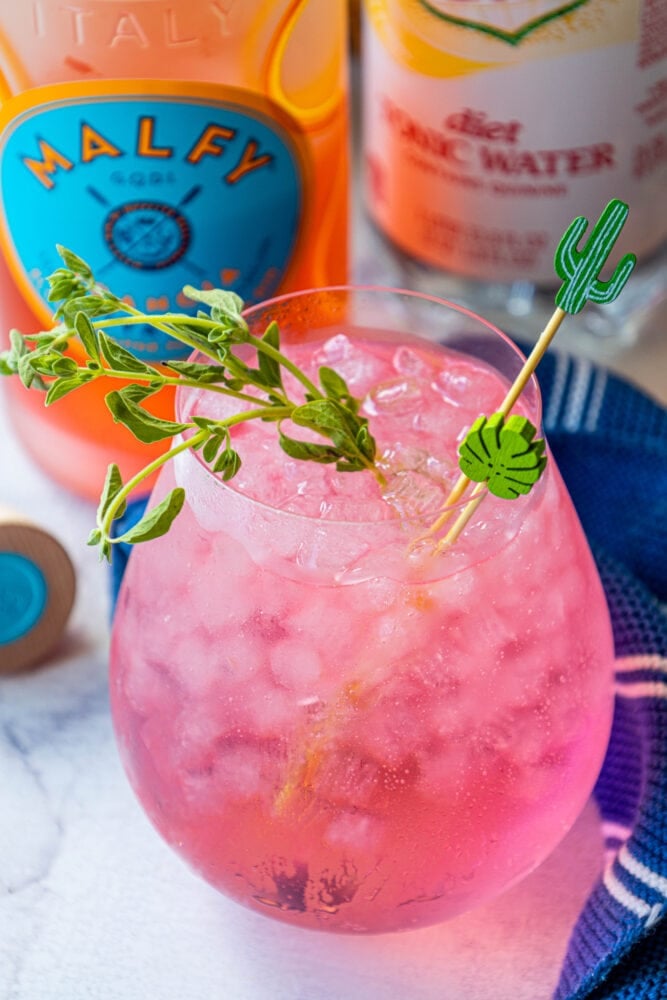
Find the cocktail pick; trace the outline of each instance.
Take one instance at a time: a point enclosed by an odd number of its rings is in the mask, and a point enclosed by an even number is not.
[[[604,282],[599,276],[626,221],[629,209],[624,202],[614,199],[609,202],[596,222],[584,247],[578,250],[579,243],[590,223],[584,216],[575,218],[562,236],[555,253],[554,266],[563,283],[555,296],[556,308],[497,412],[490,417],[480,417],[467,434],[459,450],[459,463],[462,473],[447,499],[441,514],[427,534],[435,534],[453,514],[453,506],[462,499],[472,481],[477,483],[467,503],[446,535],[435,547],[438,552],[455,541],[476,510],[487,491],[509,498],[526,493],[537,480],[546,464],[543,441],[534,439],[535,429],[526,418],[507,417],[547,349],[566,315],[578,313],[589,300],[600,304],[614,301],[625,286],[636,263],[635,254],[626,254],[618,263],[610,279]]]

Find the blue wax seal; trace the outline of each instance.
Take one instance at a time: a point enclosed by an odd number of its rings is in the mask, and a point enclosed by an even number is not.
[[[17,552],[1,551],[0,556],[0,646],[9,644],[27,635],[39,622],[44,612],[47,602],[48,590],[45,578],[41,570],[32,560]]]

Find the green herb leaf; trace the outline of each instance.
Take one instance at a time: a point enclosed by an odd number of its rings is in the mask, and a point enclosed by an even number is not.
[[[108,466],[105,480],[97,512],[97,519],[98,523],[102,522],[108,511],[111,504],[123,488],[123,484],[120,471],[117,464],[113,463]],[[126,506],[124,502],[119,508],[116,515],[118,517],[124,513]],[[97,544],[97,542],[89,540],[89,544]]]
[[[141,384],[134,383],[124,386],[119,392],[122,398],[126,402],[139,404],[160,390],[164,384],[164,379],[156,379],[155,383]]]
[[[155,507],[151,509],[142,517],[140,521],[123,534],[117,537],[116,541],[131,544],[143,542],[159,537],[167,533],[176,516],[181,512],[185,498],[185,490],[180,487],[176,487]]]
[[[29,353],[25,340],[21,334],[15,330],[11,330],[9,334],[10,345],[8,349],[0,353],[0,357],[3,367],[3,374],[14,375],[18,373],[20,359]]]
[[[52,370],[54,375],[59,376],[70,376],[77,372],[78,366],[72,357],[59,356],[52,364]]]
[[[225,366],[233,377],[230,381],[230,386],[234,381],[240,389],[256,380],[253,377],[253,371],[249,366],[230,351],[226,355],[224,360]]]
[[[194,425],[203,430],[207,430],[213,432],[215,432],[218,426],[218,422],[216,420],[202,416],[197,415],[193,415],[192,420]]]
[[[45,389],[47,406],[94,379],[123,379],[123,388],[107,392],[106,401],[114,420],[128,428],[140,442],[151,443],[165,441],[186,430],[194,432],[154,459],[130,481],[137,488],[176,453],[201,448],[203,460],[225,480],[231,479],[241,467],[241,458],[232,445],[230,429],[244,420],[257,419],[277,423],[280,445],[292,457],[336,465],[344,471],[374,467],[375,444],[364,419],[358,416],[360,401],[353,397],[344,379],[332,369],[323,366],[319,374],[322,391],[282,352],[278,324],[270,322],[262,336],[250,334],[239,295],[227,290],[184,288],[185,295],[203,307],[195,316],[168,312],[154,316],[143,313],[95,281],[90,265],[72,251],[58,247],[63,263],[48,279],[50,300],[58,303],[55,328],[23,337],[17,330],[10,334],[10,349],[0,354],[0,375],[18,374],[26,386]],[[160,418],[144,409],[145,402],[167,385],[180,382],[237,397],[246,406],[222,419],[200,415],[186,423]],[[162,360],[158,368],[115,340],[113,329],[150,326],[203,353],[205,361]],[[115,539],[109,536],[109,524],[123,511],[130,484],[123,485],[117,466],[110,466],[98,511],[98,523],[88,539],[108,559]],[[127,542],[143,541],[165,532],[182,506],[183,490],[176,490],[121,539]],[[291,416],[296,424],[314,430],[328,440],[321,443],[304,442],[287,436],[279,426]],[[285,388],[283,368],[300,383],[305,396],[292,400]],[[239,357],[232,348],[237,344],[250,345],[257,355],[257,367],[250,366],[244,353]],[[67,353],[69,343],[78,340],[87,356],[81,363]],[[258,403],[247,408],[250,395]],[[164,368],[178,377],[164,376]]]
[[[33,364],[34,360],[29,353],[18,358],[16,369],[20,379],[25,388],[29,389],[39,380]],[[41,382],[42,387],[45,384]]]
[[[338,400],[349,397],[350,393],[346,382],[336,371],[326,366],[320,366],[318,373],[320,383],[327,397]]]
[[[194,302],[201,302],[210,308],[211,318],[217,322],[221,322],[225,329],[247,331],[247,325],[242,316],[243,301],[235,292],[218,289],[197,289],[192,286],[188,285],[183,288],[183,293]]]
[[[90,318],[84,312],[78,312],[74,321],[74,327],[89,357],[96,361],[100,362],[100,351],[98,335],[96,330]]]
[[[99,335],[99,345],[103,356],[112,369],[140,374],[147,374],[153,376],[158,374],[154,368],[143,362],[125,348],[101,331]]]
[[[310,401],[295,408],[291,416],[292,421],[298,425],[307,427],[331,435],[347,434],[349,429],[347,419],[336,402],[328,399]]]
[[[295,424],[308,427],[326,436],[330,437],[334,444],[342,445],[352,437],[353,442],[360,426],[359,420],[337,401],[328,399],[318,399],[306,403],[294,409],[291,418]]]
[[[207,463],[213,462],[222,446],[225,442],[225,438],[218,435],[212,434],[204,444],[202,450],[202,456]]]
[[[79,288],[76,282],[68,278],[62,277],[50,281],[50,288],[46,298],[50,302],[58,302],[70,297],[73,292]]]
[[[10,347],[13,354],[17,359],[29,352],[28,346],[26,342],[26,338],[16,329],[11,329],[9,335],[10,343]]]
[[[70,378],[63,377],[52,383],[48,389],[45,400],[45,405],[49,406],[66,395],[80,387],[90,380],[85,373],[79,373]]]
[[[225,370],[223,366],[219,365],[185,361],[168,361],[164,363],[166,367],[187,378],[198,382],[202,384],[225,383]]]
[[[222,473],[222,477],[223,481],[229,481],[237,474],[241,467],[242,462],[238,453],[230,447],[227,447],[220,455],[211,470],[216,473]]]
[[[93,281],[93,272],[89,265],[79,256],[70,250],[57,243],[56,249],[67,269],[79,275],[87,281]]]
[[[120,423],[128,429],[136,438],[144,443],[152,443],[172,437],[186,429],[190,425],[166,420],[150,414],[132,400],[129,394],[121,390],[109,393],[106,397],[106,403],[113,416],[115,422]]]
[[[370,461],[374,460],[376,452],[376,444],[375,440],[368,430],[367,423],[364,422],[359,429],[356,436],[356,444],[360,452]]]
[[[361,471],[366,468],[365,464],[359,460],[351,459],[342,459],[336,463],[336,467],[337,471],[344,472],[352,472]]]
[[[282,377],[280,366],[277,360],[258,349],[258,359],[259,369],[263,376],[266,386],[281,389],[283,388]],[[276,350],[280,350],[280,338],[278,324],[273,320],[268,326],[261,340],[263,342]]]
[[[283,451],[292,458],[300,460],[310,460],[322,464],[331,464],[337,462],[340,457],[339,451],[332,446],[322,445],[303,441],[289,437],[279,427],[279,442]]]
[[[232,336],[230,330],[222,326],[208,329],[207,340],[209,344],[214,346],[218,354],[221,358],[225,356],[227,346],[232,343]]]
[[[66,300],[55,315],[62,315],[69,326],[73,327],[78,313],[82,313],[91,317],[98,317],[117,312],[119,307],[118,300],[90,294],[86,296],[79,296]]]
[[[63,359],[62,354],[58,351],[52,351],[45,347],[26,355],[26,363],[30,364],[34,371],[43,375],[56,376],[59,374],[56,368],[57,364]],[[66,375],[72,373],[65,370],[62,374]],[[76,363],[73,370],[76,371]]]

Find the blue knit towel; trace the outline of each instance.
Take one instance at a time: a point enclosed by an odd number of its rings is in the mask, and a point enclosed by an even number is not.
[[[608,861],[573,930],[554,1000],[667,1000],[667,690],[667,615],[659,602],[667,601],[667,412],[631,386],[584,361],[553,354],[540,363],[539,379],[543,394],[545,430],[598,562],[612,616],[616,656],[616,697],[614,723],[609,748],[595,792],[600,809]]]
[[[633,387],[588,362],[552,352],[541,361],[538,374],[543,396],[545,431],[597,559],[613,620],[617,661],[615,715],[610,744],[595,793],[600,808],[608,861],[574,928],[554,1000],[667,1000],[667,687],[667,616],[659,602],[667,600],[667,412]],[[113,589],[116,594],[129,551],[121,545],[114,550]],[[138,519],[144,504],[136,503],[128,508],[126,525]]]

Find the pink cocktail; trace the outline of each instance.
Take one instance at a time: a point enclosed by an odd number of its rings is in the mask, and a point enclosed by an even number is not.
[[[209,882],[242,904],[302,927],[350,932],[382,932],[422,926],[451,917],[497,893],[536,866],[566,833],[589,796],[605,752],[612,714],[612,638],[605,599],[585,538],[552,457],[533,492],[512,502],[487,495],[459,541],[438,555],[423,537],[458,478],[457,445],[476,416],[497,410],[522,361],[514,346],[482,320],[439,300],[388,291],[336,290],[296,294],[249,311],[250,330],[261,334],[272,317],[280,324],[284,344],[303,369],[325,364],[341,372],[369,418],[387,483],[383,490],[370,472],[338,473],[333,466],[291,460],[279,449],[275,427],[254,421],[233,436],[244,466],[230,485],[209,471],[199,453],[185,452],[161,475],[156,499],[178,483],[187,489],[186,505],[167,536],[140,547],[130,561],[119,602],[112,645],[112,705],[122,758],[138,797],[161,835]],[[191,391],[180,396],[181,416],[223,414],[222,404]],[[517,409],[539,426],[539,397],[532,383]]]

